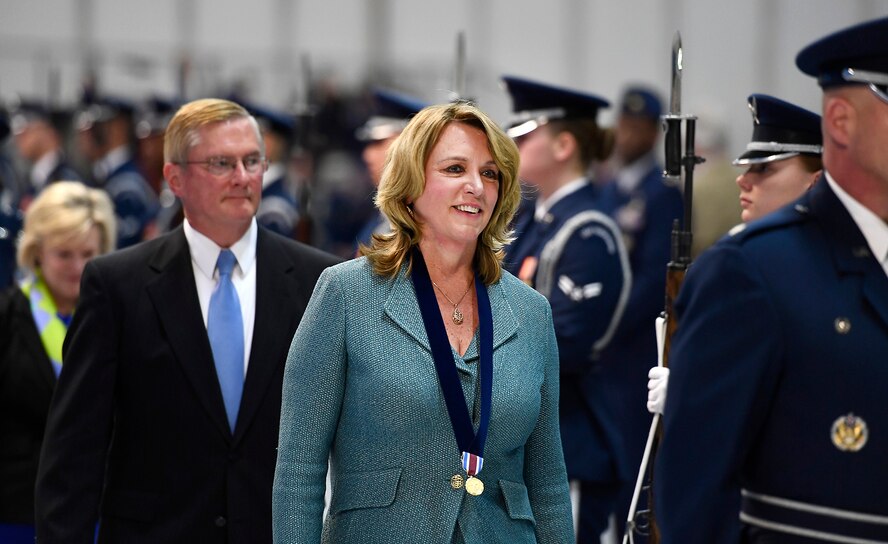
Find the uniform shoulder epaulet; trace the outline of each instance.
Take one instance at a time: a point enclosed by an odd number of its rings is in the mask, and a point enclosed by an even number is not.
[[[739,242],[756,236],[763,233],[787,227],[807,220],[809,213],[808,205],[798,202],[780,209],[759,219],[746,223],[740,223],[728,231],[727,237]]]

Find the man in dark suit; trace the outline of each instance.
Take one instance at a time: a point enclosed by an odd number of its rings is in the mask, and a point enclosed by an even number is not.
[[[283,368],[289,344],[320,273],[335,258],[259,228],[254,218],[259,203],[265,156],[257,122],[239,104],[210,98],[185,104],[171,121],[165,137],[165,178],[183,203],[185,224],[168,235],[90,262],[83,275],[80,303],[66,341],[62,371],[49,415],[36,492],[37,537],[39,542],[92,543],[98,521],[98,542],[145,542],[258,543],[271,541],[271,490],[276,457]]]
[[[702,255],[690,269],[675,305],[679,325],[669,355],[671,370],[663,439],[655,467],[655,508],[664,544],[745,543],[888,542],[888,417],[885,400],[888,378],[888,154],[888,17],[842,30],[803,49],[795,61],[802,71],[817,78],[822,88],[823,176],[801,198],[781,209],[738,228]]]

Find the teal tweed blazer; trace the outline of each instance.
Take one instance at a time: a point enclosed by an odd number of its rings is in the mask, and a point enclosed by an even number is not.
[[[450,485],[451,476],[464,473],[413,287],[405,266],[394,280],[376,275],[364,257],[331,267],[322,274],[290,348],[284,378],[279,447],[273,490],[273,530],[275,543],[391,544],[396,543],[570,544],[574,541],[569,495],[558,422],[558,355],[549,305],[543,297],[505,271],[500,282],[488,287],[494,326],[494,375],[491,418],[481,478],[486,488],[481,496],[472,496]],[[463,357],[453,351],[463,390],[471,407],[481,402],[477,384],[478,333]],[[328,458],[331,466],[332,500],[326,519],[322,520]]]

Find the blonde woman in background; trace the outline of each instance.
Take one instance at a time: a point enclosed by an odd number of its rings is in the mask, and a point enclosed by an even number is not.
[[[62,345],[79,296],[81,275],[87,260],[113,249],[116,238],[116,225],[111,201],[103,191],[89,188],[79,182],[63,181],[48,186],[32,203],[25,217],[24,228],[18,251],[18,264],[26,274],[25,279],[0,294],[0,437],[0,542],[34,542],[34,488],[45,423],[53,390],[62,366]]]

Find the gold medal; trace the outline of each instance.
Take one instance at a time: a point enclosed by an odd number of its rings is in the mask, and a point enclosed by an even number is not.
[[[478,496],[482,494],[484,490],[484,485],[482,481],[474,476],[470,476],[465,482],[465,488],[468,493],[474,496]]]
[[[461,489],[463,486],[463,479],[462,475],[458,474],[454,474],[450,479],[450,483],[451,487],[455,490]]]

